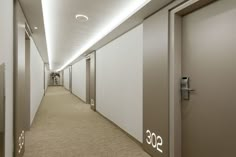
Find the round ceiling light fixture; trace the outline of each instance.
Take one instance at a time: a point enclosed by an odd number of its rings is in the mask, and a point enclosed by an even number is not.
[[[88,21],[88,16],[80,14],[78,14],[75,16],[76,20],[78,20],[80,22],[84,22]]]
[[[39,28],[35,26],[34,29],[37,30]]]

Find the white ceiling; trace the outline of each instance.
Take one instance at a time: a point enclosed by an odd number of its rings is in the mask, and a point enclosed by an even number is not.
[[[118,15],[129,6],[132,5],[133,0],[49,0],[43,0],[47,1],[46,10],[47,14],[43,23],[43,18],[41,0],[20,0],[23,10],[30,26],[33,31],[33,37],[44,61],[46,62],[51,61],[51,67],[55,70],[62,67],[67,62],[78,52],[85,45],[99,32],[109,25],[113,19],[114,21]],[[142,20],[173,0],[153,0],[135,14],[101,40],[94,45],[89,46],[90,48],[85,52],[90,52],[97,49],[135,26],[143,21]],[[80,23],[74,19],[76,14],[86,14],[90,19],[84,23]],[[47,45],[46,44],[45,31],[44,26],[46,26]],[[34,25],[38,27],[38,30],[33,30]],[[49,52],[49,60],[48,58],[48,54],[47,49]]]

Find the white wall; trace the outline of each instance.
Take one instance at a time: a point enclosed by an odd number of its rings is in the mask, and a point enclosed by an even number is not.
[[[5,81],[6,85],[6,108],[5,129],[5,157],[12,157],[13,155],[13,103],[13,1],[10,1],[6,0],[4,1],[0,1],[0,19],[1,23],[0,34],[0,64],[4,62],[5,62],[6,66],[6,77]]]
[[[64,86],[68,91],[70,87],[69,86],[70,78],[69,74],[70,76],[69,69],[70,68],[66,68],[64,71],[64,80],[63,78],[64,82]]]
[[[81,60],[72,66],[72,93],[79,97],[81,99],[86,102],[86,60],[84,59],[82,60]]]
[[[143,25],[140,25],[135,28],[102,48],[97,51],[96,70],[96,89],[97,111],[99,112],[112,121],[135,138],[141,142],[142,142],[143,132],[143,105],[142,92],[143,88],[142,83],[142,77],[143,68],[142,70],[143,60],[142,61],[143,53]]]
[[[31,53],[30,57],[31,61],[30,62],[31,68],[30,72],[31,84],[31,107],[31,113],[30,117],[31,123],[31,125],[33,121],[39,107],[44,94],[44,63],[40,55],[39,54],[38,49],[37,49],[35,44],[31,38],[30,45],[30,53]]]

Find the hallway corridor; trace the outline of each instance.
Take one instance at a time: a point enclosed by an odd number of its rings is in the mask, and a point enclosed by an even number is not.
[[[49,87],[33,123],[30,131],[26,133],[26,149],[24,157],[149,157],[138,144],[133,141],[119,129],[97,113],[92,111],[89,106],[81,101],[76,97],[62,87]]]

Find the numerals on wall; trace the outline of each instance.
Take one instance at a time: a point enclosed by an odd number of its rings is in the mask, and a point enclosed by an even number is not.
[[[20,136],[19,137],[18,142],[19,148],[18,153],[20,154],[22,150],[25,143],[25,133],[26,132],[22,131]]]
[[[151,145],[152,147],[156,149],[161,153],[163,153],[163,149],[162,151],[161,147],[163,145],[163,141],[161,136],[159,136],[154,133],[153,133],[149,130],[146,131],[147,136],[146,140],[147,144]]]

